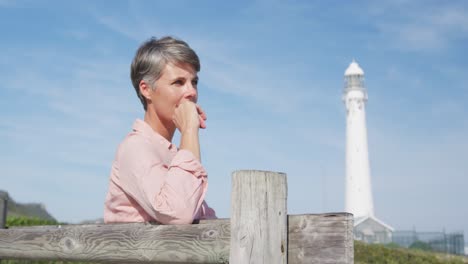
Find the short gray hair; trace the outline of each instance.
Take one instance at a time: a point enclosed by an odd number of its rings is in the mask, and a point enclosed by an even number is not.
[[[138,49],[131,65],[131,77],[132,83],[136,91],[137,95],[142,103],[146,112],[147,106],[146,100],[140,91],[139,86],[141,79],[148,83],[151,89],[155,89],[154,84],[161,76],[166,64],[171,63],[189,63],[198,73],[200,70],[200,63],[199,58],[186,42],[169,36],[158,39],[153,37],[142,44]]]

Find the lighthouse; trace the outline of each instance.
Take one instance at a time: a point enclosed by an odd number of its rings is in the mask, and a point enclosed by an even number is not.
[[[345,85],[343,95],[343,99],[346,109],[346,211],[354,214],[354,217],[374,216],[373,199],[372,195],[370,167],[369,160],[367,137],[366,116],[365,106],[368,98],[367,92],[364,83],[364,72],[354,59],[345,72]]]
[[[364,241],[370,243],[387,243],[391,242],[391,235],[394,229],[387,225],[375,217],[372,191],[371,178],[367,136],[366,115],[366,105],[368,98],[367,92],[364,81],[364,72],[354,59],[344,73],[344,87],[342,99],[346,109],[346,186],[345,211],[354,214],[355,235],[355,239]]]

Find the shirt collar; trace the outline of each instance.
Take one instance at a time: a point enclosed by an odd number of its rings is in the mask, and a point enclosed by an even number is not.
[[[168,140],[152,129],[152,127],[144,121],[140,119],[136,119],[134,123],[132,128],[134,131],[139,132],[144,136],[156,142],[158,142],[168,149],[171,149],[174,145],[170,142]]]

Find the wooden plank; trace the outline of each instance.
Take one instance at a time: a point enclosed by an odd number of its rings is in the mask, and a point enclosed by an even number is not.
[[[287,212],[286,208],[287,188],[286,175],[283,173],[278,173],[263,171],[235,171],[232,176],[231,211],[231,238],[230,263],[237,264],[246,264],[250,263],[259,264],[282,264],[287,263]]]
[[[329,264],[327,263],[350,264],[354,263],[353,214],[345,213],[326,213],[328,214],[306,215],[297,215],[289,217],[288,244],[288,264],[312,263]]]
[[[229,258],[230,233],[230,219],[218,219],[216,220],[202,220],[199,224],[189,225],[155,225],[144,223],[93,225],[41,226],[29,227],[12,227],[0,231],[0,259],[60,260],[102,262],[136,263],[227,263]],[[292,215],[288,216],[288,264],[317,263],[351,263],[354,255],[352,230],[353,226],[352,215],[345,213],[322,214]]]
[[[227,263],[229,254],[229,240],[230,232],[228,220],[213,220],[209,224],[179,225],[154,225],[141,223],[129,224],[85,225],[80,226],[76,225],[52,226],[15,228],[0,232],[0,258],[7,259],[65,260],[76,261],[132,263]]]

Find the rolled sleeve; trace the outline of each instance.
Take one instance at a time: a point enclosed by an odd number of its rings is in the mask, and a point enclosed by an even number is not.
[[[156,197],[156,217],[161,223],[182,224],[188,224],[192,223],[201,207],[205,196],[208,184],[206,171],[196,157],[189,151],[183,150],[179,150],[169,166],[165,183],[160,192]]]
[[[170,167],[169,165],[169,169],[174,168],[178,168],[182,170],[186,171],[190,173],[194,176],[198,178],[202,177],[206,179],[207,175],[206,171],[200,162],[194,155],[193,153],[187,150],[182,149],[178,151],[178,152],[172,161]]]

